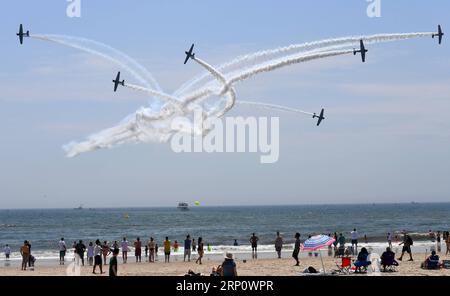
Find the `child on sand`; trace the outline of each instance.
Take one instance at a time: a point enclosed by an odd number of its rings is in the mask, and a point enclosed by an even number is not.
[[[109,276],[117,276],[118,272],[117,256],[119,252],[119,249],[117,248],[116,247],[113,251],[113,255],[110,260],[109,265]]]
[[[8,244],[6,244],[4,248],[4,252],[6,257],[6,261],[9,261],[10,256],[11,252],[11,250]]]
[[[175,253],[177,253],[179,249],[179,245],[177,240],[175,240],[173,247]]]
[[[196,252],[196,243],[195,239],[192,239],[192,251],[195,252]]]

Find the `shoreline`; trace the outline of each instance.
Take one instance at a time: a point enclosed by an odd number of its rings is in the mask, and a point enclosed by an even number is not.
[[[246,259],[251,259],[251,245],[230,246],[226,245],[222,245],[220,246],[212,246],[212,251],[207,251],[205,246],[205,257],[212,258],[222,258],[225,252],[231,252],[237,256]],[[36,258],[39,264],[47,265],[51,264],[59,259],[59,251],[55,250],[36,250],[32,251],[32,255]],[[437,251],[438,249],[436,242],[426,241],[415,241],[415,243],[411,248],[413,253],[430,253],[433,249]],[[388,245],[386,242],[373,242],[369,243],[358,243],[358,251],[363,247],[367,248],[369,252],[382,253]],[[268,245],[258,245],[258,254],[260,254],[261,258],[270,259],[274,253],[274,244]],[[286,256],[291,254],[293,249],[293,244],[283,244],[283,254]],[[11,254],[10,263],[19,262],[22,260],[19,252],[12,252]],[[184,249],[181,245],[178,252],[171,252],[171,257],[177,258],[180,257],[182,258],[184,253]],[[400,242],[396,241],[392,243],[392,248],[395,253],[401,252],[402,246],[398,246]],[[73,251],[69,247],[66,257],[66,261],[72,260],[74,255]],[[134,258],[134,248],[130,246],[129,249],[129,256]],[[441,242],[441,253],[445,253],[446,249],[446,244]],[[328,256],[328,249],[322,249],[322,256]],[[0,259],[0,265],[6,262],[4,255],[2,255]],[[302,257],[308,257],[307,253],[301,252],[299,256]],[[161,246],[159,250],[160,257],[163,256],[163,251]],[[351,243],[346,243],[346,247],[350,247]],[[144,250],[142,250],[143,257],[144,259]],[[121,251],[118,256],[121,258]]]
[[[134,262],[134,257],[129,257],[129,262],[125,264],[122,263],[121,257],[119,257],[119,276],[184,276],[190,269],[197,273],[204,275],[209,276],[213,267],[217,267],[223,260],[223,257],[205,257],[202,265],[195,264],[193,260],[190,262],[184,262],[182,260],[174,260],[169,263],[162,262],[164,256],[159,256],[159,261],[152,263],[145,262],[137,263]],[[273,251],[271,258],[263,258],[255,260],[248,258],[244,264],[243,257],[238,256],[235,260],[237,265],[238,275],[247,276],[295,276],[302,275],[304,270],[311,265],[319,271],[321,268],[320,258],[316,257],[301,256],[299,268],[294,266],[294,260],[285,252],[282,259],[276,259]],[[80,268],[79,273],[73,274],[71,262],[66,261],[66,265],[59,265],[57,261],[53,261],[53,265],[41,265],[37,263],[34,270],[21,271],[19,265],[3,266],[0,267],[0,276],[64,276],[69,275],[92,276],[107,276],[109,265],[104,265],[104,270],[105,274],[99,275],[92,274],[92,266],[85,266]],[[420,263],[426,258],[424,253],[413,254],[415,261],[411,262],[406,261],[398,262],[401,264],[396,268],[398,272],[388,273],[373,272],[357,276],[450,276],[450,269],[430,270],[424,270],[420,268]],[[336,264],[340,263],[341,259],[327,256],[322,256],[326,272],[337,269]],[[441,260],[450,260],[450,256],[441,255]]]

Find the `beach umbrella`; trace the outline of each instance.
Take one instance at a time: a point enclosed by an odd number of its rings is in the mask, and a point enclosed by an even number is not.
[[[306,240],[301,246],[301,250],[304,251],[315,251],[319,250],[322,266],[322,267],[325,274],[325,269],[324,267],[322,255],[320,251],[321,248],[327,247],[335,242],[335,239],[326,235],[316,235]]]

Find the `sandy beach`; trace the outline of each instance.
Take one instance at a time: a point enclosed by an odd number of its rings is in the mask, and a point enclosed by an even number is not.
[[[197,273],[209,276],[212,268],[222,263],[216,259],[211,259],[205,258],[204,263],[199,265],[192,261],[190,262],[175,261],[167,264],[160,261],[153,263],[144,262],[140,263],[130,263],[135,258],[129,258],[129,263],[125,264],[119,263],[119,276],[183,276],[190,269]],[[237,260],[237,267],[238,275],[245,276],[296,276],[303,272],[303,270],[309,266],[314,266],[317,270],[321,268],[320,258],[314,257],[301,258],[301,263],[300,267],[293,266],[295,262],[290,258],[286,257],[282,259],[269,259],[247,260],[245,264],[242,260]],[[356,276],[371,276],[375,275],[382,276],[450,276],[450,269],[430,270],[425,270],[420,268],[420,264],[425,256],[425,254],[414,254],[415,261],[411,262],[406,261],[400,262],[400,266],[396,268],[397,272],[359,274]],[[48,264],[41,266],[37,265],[34,270],[21,271],[19,266],[15,264],[0,267],[0,276],[63,276],[67,275],[66,271],[71,262],[66,262],[66,265],[60,266],[56,261],[53,266]],[[340,258],[323,257],[324,264],[327,271],[336,270],[336,263],[340,262]],[[96,275],[92,274],[92,266],[81,267],[81,276],[107,276],[108,266],[104,268],[105,274],[101,275]],[[450,256],[441,256],[441,260],[450,260]]]

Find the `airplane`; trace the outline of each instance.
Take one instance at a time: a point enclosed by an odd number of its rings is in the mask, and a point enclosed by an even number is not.
[[[318,118],[317,126],[319,126],[324,119],[325,119],[324,114],[324,110],[322,107],[322,109],[319,116],[318,116],[315,112],[312,118],[315,119],[313,118]]]
[[[362,38],[360,41],[360,50],[358,50],[354,49],[353,54],[356,55],[357,53],[361,53],[362,61],[363,62],[365,62],[366,54],[369,51],[365,48]]]
[[[184,64],[186,64],[190,58],[195,58],[195,53],[193,53],[194,45],[193,43],[192,46],[191,46],[189,51],[185,52],[186,56],[186,58],[184,62]]]
[[[120,73],[121,75],[120,70],[117,75],[115,80],[111,81],[114,83],[114,92],[116,92],[119,85],[125,86],[125,80],[120,81]]]
[[[441,25],[438,25],[438,32],[437,34],[433,34],[432,36],[433,40],[435,37],[438,37],[439,43],[440,45],[442,42],[442,38],[444,35],[444,33],[442,31]]]
[[[19,38],[20,44],[23,44],[23,38],[26,37],[30,37],[29,32],[28,30],[25,34],[23,30],[23,26],[24,25],[20,24],[19,31],[20,32],[16,34]]]

